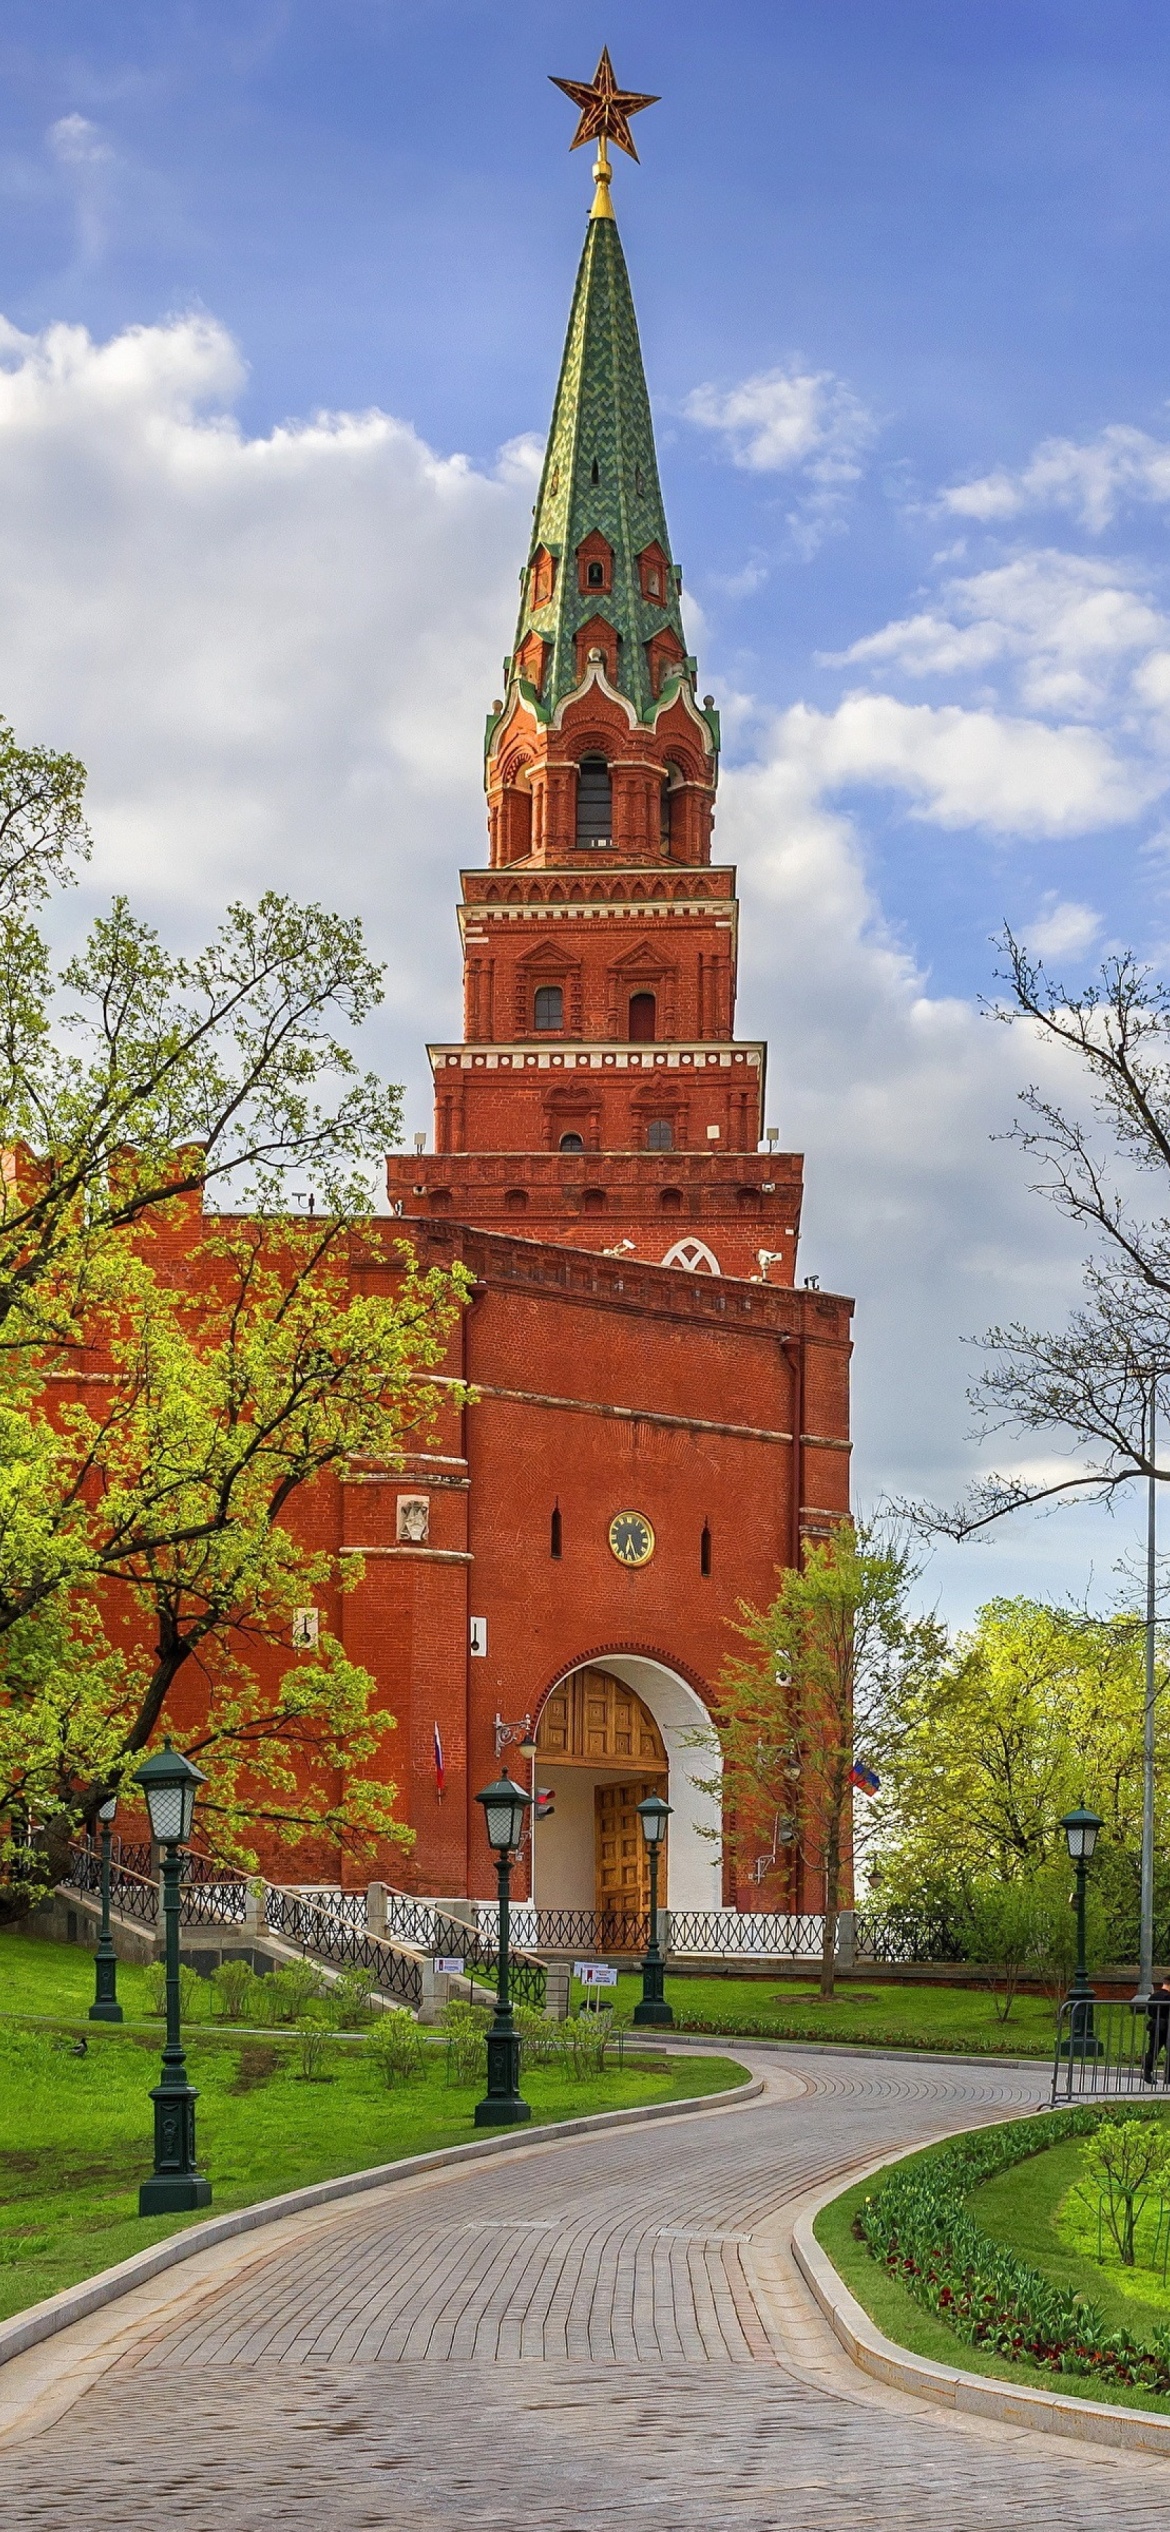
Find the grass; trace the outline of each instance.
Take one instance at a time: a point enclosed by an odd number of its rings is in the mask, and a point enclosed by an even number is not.
[[[853,2043],[861,2046],[1051,2057],[1054,2038],[1054,2009],[1045,1996],[1017,1997],[1007,2022],[998,2020],[991,1995],[985,1989],[841,1982],[832,2001],[822,2002],[815,1982],[668,1975],[664,1988],[680,2029],[716,2034]],[[612,1994],[619,2011],[630,2011],[641,1993],[640,1975],[623,1972]],[[585,1993],[574,1981],[574,2010]]]
[[[0,2320],[202,2218],[138,2218],[137,2189],[151,2162],[151,2086],[158,2078],[162,2031],[158,2019],[121,2030],[83,2019],[92,1989],[92,1959],[67,1947],[4,1936],[0,1955]],[[304,2080],[297,2032],[196,2028],[186,2034],[190,2079],[198,2089],[198,2155],[214,2186],[213,2212],[229,2210],[315,2181],[473,2138],[473,2108],[483,2086],[447,2086],[443,2049],[436,2045],[421,2076],[388,2089],[358,2040],[331,2042],[325,2081]],[[747,2080],[744,2069],[723,2057],[638,2057],[599,2078],[577,2081],[561,2068],[532,2068],[522,2080],[535,2122],[555,2121],[638,2104],[703,2096]],[[83,2057],[72,2054],[80,2033],[88,2043]],[[132,2002],[133,1972],[123,1990]]]
[[[981,2185],[970,2197],[970,2210],[986,2233],[1015,2251],[1049,2279],[1083,2295],[1099,2305],[1111,2329],[1127,2328],[1140,2337],[1165,2324],[1170,2314],[1170,2291],[1151,2267],[1124,2268],[1111,2245],[1104,2259],[1096,2257],[1097,2219],[1080,2201],[1079,2188],[1083,2170],[1084,2140],[1070,2140],[1024,2165],[1018,2166]],[[1154,2227],[1148,2222],[1139,2230],[1138,2250],[1147,2246]]]
[[[849,2189],[819,2212],[813,2234],[846,2285],[880,2330],[900,2348],[949,2368],[1070,2397],[1170,2414],[1170,2397],[1146,2391],[1138,2393],[1097,2379],[1086,2382],[1023,2362],[1019,2364],[958,2339],[945,2322],[924,2310],[871,2255],[852,2229],[864,2200],[877,2192],[888,2173],[883,2170]],[[1053,2215],[1074,2179],[1082,2145],[1077,2140],[1042,2152],[975,2190],[968,2203],[982,2226],[1061,2284],[1076,2283],[1117,2323],[1141,2334],[1151,2316],[1131,2299],[1113,2295],[1112,2283],[1095,2264],[1063,2265],[1077,2255],[1063,2249],[1053,2228]],[[921,2155],[905,2158],[901,2168],[926,2158]],[[1166,2320],[1164,2305],[1152,2317],[1154,2322]]]
[[[85,2018],[94,1995],[94,1954],[79,1945],[63,1944],[5,1932],[0,1938],[0,2014]],[[118,1995],[127,2020],[149,2020],[151,2011],[146,1968],[120,1962],[117,1973]]]

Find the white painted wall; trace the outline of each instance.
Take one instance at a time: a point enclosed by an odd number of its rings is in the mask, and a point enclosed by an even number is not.
[[[709,1728],[709,1713],[697,1695],[679,1675],[656,1662],[637,1656],[606,1655],[601,1665],[636,1690],[656,1720],[667,1751],[669,1770],[667,1797],[674,1811],[669,1825],[666,1906],[675,1910],[706,1910],[720,1906],[723,1897],[720,1842],[700,1834],[700,1827],[720,1827],[720,1807],[696,1788],[695,1776],[718,1777],[722,1771],[718,1753],[687,1747],[690,1734]]]
[[[539,1786],[555,1793],[555,1817],[535,1826],[535,1887],[537,1908],[572,1908],[593,1910],[595,1900],[594,1789],[598,1779],[590,1769],[573,1766],[558,1767],[539,1758],[536,1778]]]

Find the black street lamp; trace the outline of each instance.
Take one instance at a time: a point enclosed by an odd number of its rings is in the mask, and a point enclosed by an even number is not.
[[[1087,1867],[1092,1858],[1103,1822],[1100,1817],[1082,1805],[1061,1819],[1076,1877],[1076,1915],[1077,1957],[1075,1974],[1066,1999],[1069,2010],[1067,2038],[1060,2043],[1061,2056],[1099,2056],[1104,2048],[1095,2031],[1094,2016],[1095,1995],[1087,1974],[1085,1905]]]
[[[658,1941],[658,1870],[659,1856],[672,1808],[660,1795],[652,1794],[639,1803],[637,1809],[647,1850],[650,1878],[649,1940],[642,1967],[642,1998],[633,2011],[633,2025],[673,2026],[673,2010],[664,1997],[665,1962]]]
[[[101,1851],[100,1874],[101,1912],[100,1932],[95,1957],[95,1998],[89,2010],[89,2019],[121,2024],[124,2017],[116,1992],[116,1956],[110,1932],[110,1885],[112,1826],[117,1810],[116,1794],[100,1806],[97,1815],[101,1828]]]
[[[487,2036],[487,2093],[474,2112],[475,2125],[518,2124],[530,2120],[532,2111],[519,2092],[520,2038],[513,2024],[509,1984],[510,1875],[513,1858],[521,1843],[526,1812],[530,1809],[530,1797],[508,1777],[506,1768],[498,1780],[475,1797],[484,1808],[487,1839],[496,1855],[499,1911],[497,1991],[493,2021]]]
[[[197,2169],[195,2153],[195,2090],[188,2084],[180,2031],[180,1887],[183,1848],[190,1838],[196,1793],[207,1778],[184,1755],[173,1750],[169,1740],[137,1770],[134,1780],[144,1790],[154,1839],[160,1848],[165,1937],[166,1993],[166,2034],[161,2081],[151,2094],[155,2110],[154,2173],[139,2189],[139,2212],[142,2216],[185,2211],[211,2203],[211,2182]]]

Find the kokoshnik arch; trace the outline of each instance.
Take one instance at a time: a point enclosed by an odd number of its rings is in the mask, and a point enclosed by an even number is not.
[[[498,1726],[537,1725],[539,1781],[555,1793],[555,1815],[537,1830],[537,1902],[609,1910],[642,1905],[642,1855],[633,1806],[650,1789],[672,1801],[666,1904],[820,1907],[816,1825],[807,1822],[763,1883],[720,1862],[717,1814],[692,1781],[712,1766],[693,1749],[744,1598],[765,1605],[808,1534],[823,1536],[848,1508],[850,1301],[795,1285],[803,1164],[764,1138],[765,1046],[735,1034],[737,915],[734,869],[711,860],[720,727],[686,644],[630,285],[611,200],[608,140],[632,150],[627,117],[654,100],[622,94],[605,53],[593,84],[563,83],[582,111],[576,139],[599,142],[593,196],[521,587],[518,629],[485,730],[488,866],[462,873],[464,1036],[433,1047],[434,1149],[388,1159],[389,1222],[374,1224],[354,1276],[367,1289],[391,1280],[404,1231],[425,1266],[462,1258],[474,1279],[448,1369],[475,1398],[401,1470],[362,1469],[314,1491],[313,1538],[362,1559],[361,1580],[323,1613],[399,1721],[387,1758],[417,1839],[410,1879],[422,1893],[490,1897],[493,1875],[473,1796],[498,1770]],[[341,1859],[323,1848],[304,1864],[312,1877],[337,1878]]]

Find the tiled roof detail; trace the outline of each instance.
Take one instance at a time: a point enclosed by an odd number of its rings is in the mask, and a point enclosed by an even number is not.
[[[619,634],[617,684],[642,717],[651,717],[655,701],[646,644],[667,626],[677,635],[681,657],[686,650],[657,466],[652,423],[628,273],[615,220],[597,218],[589,222],[576,285],[526,568],[515,652],[534,631],[553,645],[539,699],[547,714],[580,682],[575,638],[600,610]],[[581,588],[577,549],[595,532],[613,549],[612,582],[599,606],[598,589]],[[661,604],[645,596],[637,557],[655,544],[669,560]],[[542,548],[558,559],[552,595],[537,606],[538,584],[531,564]]]

